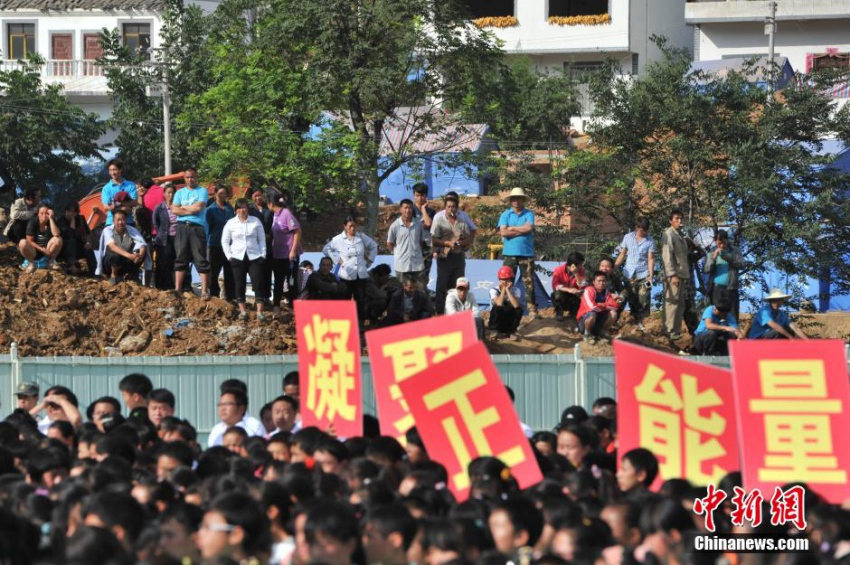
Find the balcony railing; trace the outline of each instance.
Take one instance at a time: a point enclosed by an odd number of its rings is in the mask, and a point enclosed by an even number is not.
[[[94,60],[47,60],[42,68],[42,77],[74,78],[95,77],[104,76],[104,69]],[[0,69],[5,71],[21,69],[24,65],[20,62],[15,60],[0,60]]]

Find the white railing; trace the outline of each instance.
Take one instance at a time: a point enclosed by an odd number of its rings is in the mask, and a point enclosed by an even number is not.
[[[104,69],[93,60],[47,60],[43,66],[41,73],[43,77],[56,77],[79,78],[104,76]],[[20,62],[15,60],[0,60],[0,69],[5,71],[21,69],[24,65]]]

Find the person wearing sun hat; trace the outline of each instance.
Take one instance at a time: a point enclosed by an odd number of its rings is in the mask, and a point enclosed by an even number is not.
[[[765,303],[754,316],[748,335],[748,339],[809,339],[795,324],[790,321],[788,314],[782,309],[782,305],[786,302],[790,295],[784,293],[775,287],[764,299]]]
[[[534,280],[534,213],[524,207],[527,196],[522,188],[516,187],[511,190],[509,197],[511,207],[501,214],[498,224],[503,243],[503,265],[511,267],[514,271],[519,270],[522,276],[522,282],[525,287],[527,308],[531,318],[536,317],[537,311],[535,299]]]

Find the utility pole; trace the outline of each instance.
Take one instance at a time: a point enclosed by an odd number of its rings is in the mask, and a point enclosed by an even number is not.
[[[170,95],[168,85],[168,68],[166,64],[163,69],[162,82],[163,125],[164,170],[165,175],[172,175],[171,150],[170,106]]]
[[[769,52],[768,56],[769,60],[769,78],[768,83],[769,91],[773,93],[774,87],[775,73],[775,47],[776,23],[777,2],[773,1],[769,3],[770,11],[770,16],[766,19],[765,32],[769,37],[769,44],[768,48]]]

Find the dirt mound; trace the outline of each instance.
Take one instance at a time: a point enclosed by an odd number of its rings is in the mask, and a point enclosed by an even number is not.
[[[291,354],[296,352],[294,322],[291,313],[285,311],[278,319],[238,321],[236,306],[215,297],[208,302],[188,293],[178,295],[125,282],[111,287],[104,281],[73,276],[61,272],[42,270],[27,274],[19,270],[20,258],[12,245],[3,245],[0,249],[0,347],[5,349],[12,341],[17,342],[20,354],[26,356],[67,355],[117,356],[122,355],[164,356],[218,354],[237,355],[272,354]]]

